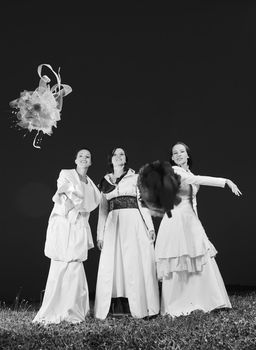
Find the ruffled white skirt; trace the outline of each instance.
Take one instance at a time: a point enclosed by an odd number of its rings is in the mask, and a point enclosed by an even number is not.
[[[184,201],[172,210],[172,218],[169,218],[165,215],[159,227],[155,249],[158,277],[162,282],[161,310],[161,314],[169,314],[173,316],[186,315],[195,310],[199,309],[207,312],[216,308],[231,307],[224,283],[214,258],[217,252],[207,236],[201,223],[189,202]]]

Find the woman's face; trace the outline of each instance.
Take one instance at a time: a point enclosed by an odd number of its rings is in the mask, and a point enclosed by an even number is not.
[[[91,154],[88,150],[84,149],[81,149],[77,154],[75,161],[76,165],[81,168],[88,168],[91,164]]]
[[[124,150],[120,148],[117,148],[113,154],[112,157],[112,163],[114,167],[117,166],[124,166],[126,162],[126,156]]]
[[[189,157],[187,153],[186,148],[184,145],[180,144],[176,144],[172,149],[172,159],[178,166],[187,165],[188,159]]]

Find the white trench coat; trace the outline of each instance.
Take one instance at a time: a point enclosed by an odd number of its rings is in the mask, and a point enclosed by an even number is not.
[[[145,208],[133,208],[117,209],[109,211],[107,201],[115,197],[124,196],[132,196],[137,197],[137,174],[130,169],[113,190],[102,195],[99,211],[99,215],[97,233],[97,240],[103,240],[103,248],[101,252],[97,279],[95,305],[95,317],[101,319],[105,319],[109,310],[112,297],[127,297],[131,313],[133,317],[141,318],[147,316],[154,315],[159,313],[159,294],[155,263],[154,246],[149,236],[149,231],[154,229],[153,223],[149,211]],[[108,174],[104,178],[109,181]]]
[[[75,169],[61,170],[57,183],[57,190],[53,198],[54,206],[50,216],[47,231],[45,247],[45,255],[51,259],[51,263],[46,285],[43,301],[39,311],[33,321],[43,323],[58,323],[65,320],[72,323],[83,322],[89,311],[89,295],[87,282],[85,273],[83,263],[87,258],[89,249],[93,247],[93,243],[91,231],[88,221],[90,212],[98,206],[100,199],[100,192],[89,177],[87,184],[81,182]]]

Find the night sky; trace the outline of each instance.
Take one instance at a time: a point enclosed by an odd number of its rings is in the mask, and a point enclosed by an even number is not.
[[[2,2],[0,27],[1,67],[0,107],[1,117],[1,156],[2,164],[1,179],[0,300],[13,300],[20,290],[22,299],[38,300],[46,282],[50,262],[43,252],[48,218],[53,205],[52,197],[56,189],[56,180],[61,169],[74,167],[75,151],[80,148],[91,149],[93,164],[87,173],[97,185],[107,169],[107,152],[114,146],[124,147],[128,154],[130,167],[137,171],[143,164],[157,159],[168,160],[171,145],[179,139],[190,146],[194,162],[192,171],[196,174],[226,177],[234,181],[243,193],[242,197],[236,197],[228,189],[202,187],[198,195],[198,212],[208,236],[218,251],[217,262],[226,285],[256,286],[255,194],[255,136],[256,58],[256,2],[242,1],[190,1],[168,2],[169,7],[140,1],[135,3],[125,1],[110,5],[108,1],[83,9],[71,2],[63,7],[47,7],[45,3],[9,1],[6,5]],[[34,132],[28,133],[13,127],[13,119],[9,103],[24,90],[34,90],[38,85],[37,66],[43,63],[50,64],[56,70],[61,66],[62,83],[72,85],[73,92],[65,98],[60,121],[51,136],[44,135],[40,150],[33,147]],[[99,251],[95,248],[89,252],[89,258],[85,265],[90,293],[95,291]],[[90,221],[96,246],[97,209],[91,215]],[[160,220],[154,220],[157,229]],[[52,77],[46,69],[44,74]]]

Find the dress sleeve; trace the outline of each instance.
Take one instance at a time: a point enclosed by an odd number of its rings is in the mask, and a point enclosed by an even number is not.
[[[74,190],[73,185],[72,183],[68,181],[62,169],[57,180],[57,190],[52,199],[55,204],[55,212],[59,214],[60,215],[67,215],[67,214],[74,206],[74,204],[71,199],[71,194]]]
[[[64,186],[68,184],[68,181],[63,170],[61,170],[59,176],[57,180],[57,189],[59,193],[65,192],[65,188]]]
[[[68,178],[65,171],[61,170],[61,171],[57,180],[57,190],[52,199],[55,204],[54,209],[54,213],[65,216],[68,216],[71,222],[75,222],[76,218],[79,213],[79,209],[83,201],[83,197],[76,192],[73,184]]]
[[[150,212],[148,208],[144,207],[142,207],[141,202],[139,198],[140,198],[140,193],[138,187],[137,188],[137,200],[140,213],[145,224],[147,228],[148,232],[152,230],[154,230],[154,226]]]
[[[97,240],[103,240],[104,238],[104,233],[105,225],[109,211],[108,206],[108,202],[104,193],[101,192],[101,197],[99,207],[98,221],[97,228]]]
[[[174,171],[181,176],[181,181],[186,184],[193,185],[202,185],[218,187],[224,187],[226,182],[226,180],[225,178],[217,177],[206,176],[194,175],[192,173],[188,173],[182,170],[178,170],[180,169],[177,167],[173,167]]]

